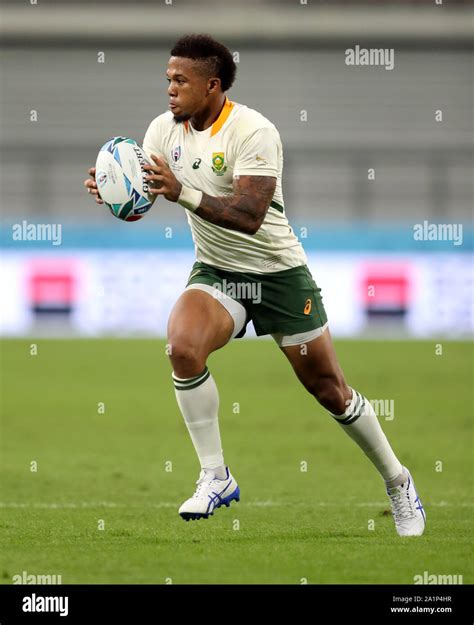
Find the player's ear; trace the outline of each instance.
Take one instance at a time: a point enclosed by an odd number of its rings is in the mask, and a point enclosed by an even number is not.
[[[221,82],[219,78],[211,78],[208,80],[208,84],[207,89],[209,94],[214,93],[217,91],[219,91],[221,86]]]

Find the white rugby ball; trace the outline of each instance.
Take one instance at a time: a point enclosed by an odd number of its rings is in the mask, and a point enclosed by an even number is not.
[[[96,162],[96,172],[95,176],[99,194],[114,216],[125,221],[135,221],[141,219],[151,207],[155,198],[149,191],[149,183],[144,179],[147,174],[146,170],[142,170],[142,164],[151,164],[145,153],[135,140],[125,137],[118,136],[113,138],[105,143],[100,150]]]

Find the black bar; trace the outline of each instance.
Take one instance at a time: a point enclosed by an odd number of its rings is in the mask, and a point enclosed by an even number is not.
[[[161,585],[157,586],[121,585],[2,585],[0,589],[0,625],[20,625],[32,623],[91,625],[197,625],[201,624],[260,625],[265,624],[280,625],[346,625],[357,623],[368,625],[380,625],[398,623],[470,625],[473,621],[473,611],[467,595],[472,595],[472,587],[461,585],[371,585],[247,585],[243,586],[225,585]],[[59,612],[22,611],[34,602],[35,609],[44,607],[44,597],[55,598],[48,606],[65,612],[67,596],[67,614],[61,616]]]

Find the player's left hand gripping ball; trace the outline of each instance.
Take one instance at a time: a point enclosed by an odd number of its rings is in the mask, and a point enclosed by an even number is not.
[[[152,154],[150,155],[155,164],[153,165],[144,165],[143,169],[148,171],[148,174],[145,179],[151,183],[150,188],[150,193],[157,195],[163,195],[168,200],[172,202],[176,202],[180,195],[182,186],[176,178],[173,172],[163,160]]]

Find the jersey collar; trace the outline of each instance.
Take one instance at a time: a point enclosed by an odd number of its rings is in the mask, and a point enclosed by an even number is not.
[[[225,103],[223,107],[218,118],[213,124],[211,128],[211,137],[218,133],[228,118],[231,112],[234,107],[234,103],[229,100],[226,95]]]
[[[211,129],[210,135],[211,137],[217,134],[227,120],[231,112],[234,107],[234,102],[230,101],[226,96],[225,102],[217,120],[212,124]],[[184,126],[187,133],[189,130],[189,121],[184,121]]]

